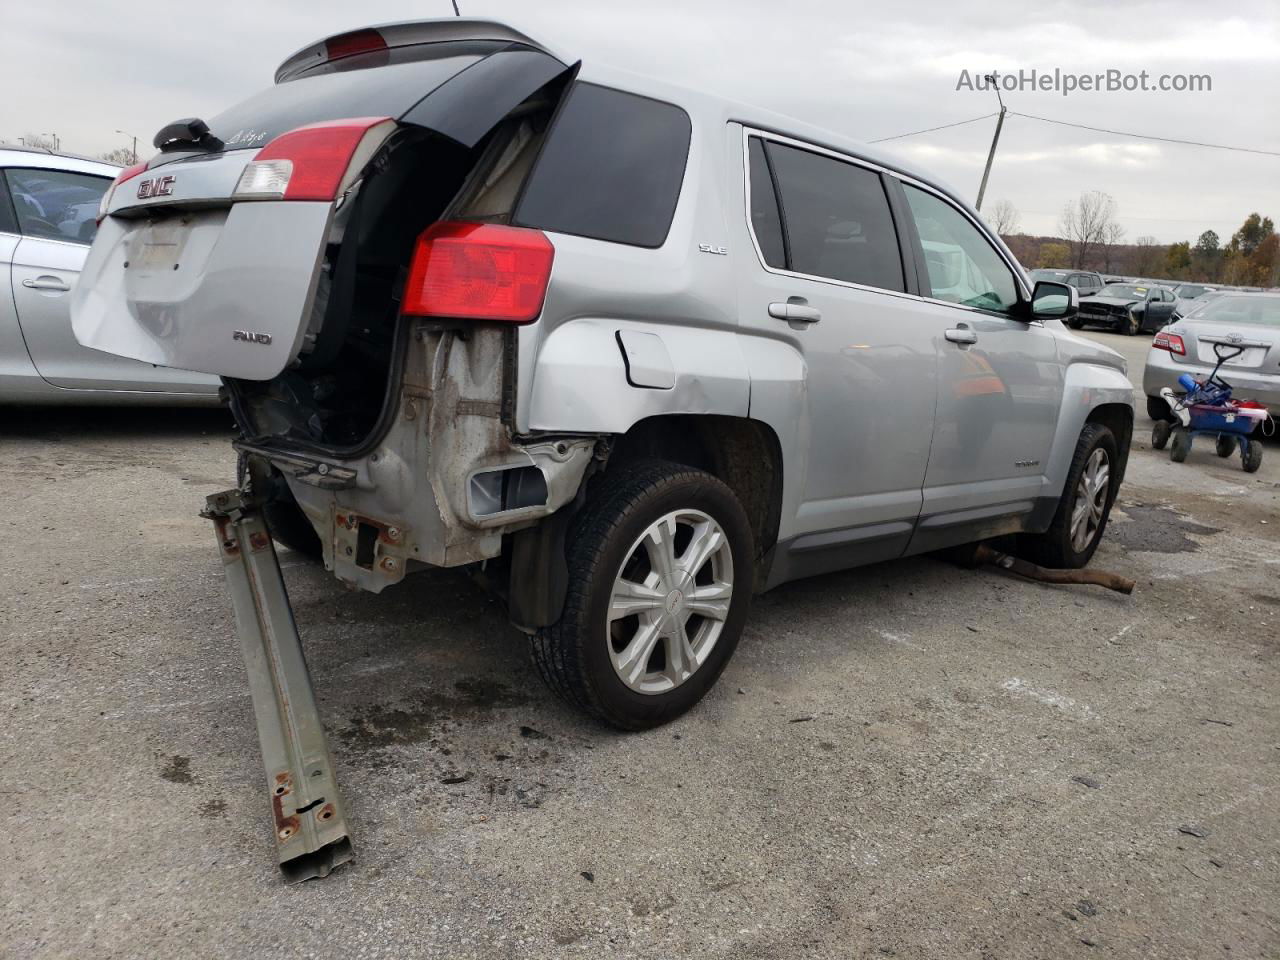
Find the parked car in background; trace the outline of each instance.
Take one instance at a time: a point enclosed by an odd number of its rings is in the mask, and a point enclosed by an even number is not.
[[[1179,283],[1172,287],[1174,293],[1181,300],[1193,300],[1207,293],[1217,291],[1219,287],[1214,285],[1195,283]]]
[[[0,314],[0,402],[43,403],[214,403],[219,382],[215,377],[157,366],[81,346],[73,335],[69,311],[70,295],[96,232],[100,200],[121,169],[113,165],[74,156],[4,146],[0,148]],[[163,322],[158,313],[149,322]]]
[[[1170,288],[1138,283],[1113,283],[1105,285],[1097,295],[1081,299],[1077,316],[1068,322],[1073,329],[1080,329],[1086,326],[1101,326],[1126,335],[1133,335],[1143,331],[1157,331],[1169,322],[1177,299]]]
[[[1206,289],[1205,291],[1190,299],[1179,298],[1176,302],[1170,319],[1171,323],[1189,315],[1198,310],[1206,303],[1223,295],[1229,291],[1225,289]]]
[[[1180,395],[1186,393],[1178,383],[1178,376],[1187,373],[1200,377],[1211,372],[1217,360],[1213,344],[1222,343],[1244,347],[1244,353],[1225,362],[1219,375],[1233,386],[1233,398],[1258,400],[1270,408],[1273,418],[1280,413],[1280,293],[1221,292],[1184,317],[1158,333],[1147,358],[1143,380],[1148,413],[1154,420],[1170,416],[1167,402],[1159,396],[1161,388],[1168,387]]]
[[[1038,269],[1030,272],[1029,278],[1033,284],[1041,280],[1065,283],[1077,289],[1081,298],[1097,294],[1106,285],[1100,273],[1076,270]]]

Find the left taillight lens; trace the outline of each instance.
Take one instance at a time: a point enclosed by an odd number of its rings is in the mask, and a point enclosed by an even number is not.
[[[1186,354],[1184,342],[1180,335],[1160,331],[1155,336],[1152,344],[1153,348],[1165,350],[1172,353],[1185,356]]]
[[[101,197],[96,221],[99,225],[107,214],[115,190],[119,185],[147,170],[147,164],[143,162],[125,168],[113,181]]]
[[[538,230],[500,225],[451,221],[432,224],[417,240],[402,304],[402,313],[409,315],[491,320],[515,323],[533,322],[542,311],[555,252],[550,240]]]
[[[235,200],[273,199],[294,200],[332,200],[347,189],[395,127],[395,122],[387,117],[342,119],[301,127],[278,136],[264,147],[244,169],[232,195]]]

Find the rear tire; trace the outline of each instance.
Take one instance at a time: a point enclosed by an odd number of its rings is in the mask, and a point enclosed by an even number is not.
[[[1164,450],[1168,442],[1172,432],[1172,425],[1166,420],[1158,420],[1153,424],[1151,440],[1153,449],[1158,450]]]
[[[1068,328],[1078,331],[1084,328],[1084,322],[1078,319],[1072,319],[1067,322]]]
[[[1178,463],[1185,462],[1190,452],[1192,444],[1192,438],[1190,432],[1182,427],[1178,427],[1173,430],[1170,457],[1172,461]]]
[[[1225,459],[1231,457],[1236,451],[1238,447],[1238,443],[1234,437],[1220,435],[1216,438],[1215,445],[1215,451],[1218,457]]]
[[[1118,445],[1110,429],[1098,423],[1087,423],[1081,433],[1058,507],[1049,529],[1044,534],[1024,535],[1018,539],[1018,552],[1033,563],[1052,568],[1079,568],[1087,565],[1104,533],[1116,492]]]
[[[738,499],[722,481],[701,470],[664,461],[647,460],[620,465],[606,472],[571,525],[566,544],[570,587],[559,622],[538,631],[530,646],[534,664],[545,682],[562,700],[605,723],[624,730],[644,730],[669,722],[694,706],[717,680],[739,642],[751,598],[754,554],[750,524]]]

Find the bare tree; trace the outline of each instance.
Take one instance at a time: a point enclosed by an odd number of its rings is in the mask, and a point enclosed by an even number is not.
[[[1078,269],[1084,267],[1089,257],[1100,245],[1114,219],[1116,203],[1111,196],[1101,191],[1090,191],[1082,194],[1077,201],[1068,203],[1064,208],[1059,225],[1059,230],[1070,246],[1073,266]]]
[[[1136,239],[1137,250],[1133,265],[1134,273],[1140,277],[1149,277],[1157,273],[1166,255],[1166,248],[1158,243],[1154,236],[1141,236]]]
[[[99,159],[109,163],[121,166],[126,166],[137,162],[137,158],[131,149],[124,147],[119,147],[103,153],[99,155]]]
[[[1006,236],[1019,233],[1020,217],[1017,209],[1008,199],[1001,199],[992,208],[987,221],[999,236]]]
[[[28,147],[53,151],[57,149],[57,145],[53,136],[44,134],[34,134],[28,133],[22,139],[22,143]]]
[[[1122,241],[1126,232],[1124,228],[1117,222],[1113,220],[1106,224],[1101,236],[1099,244],[1103,261],[1103,272],[1111,273],[1112,263],[1117,247]]]

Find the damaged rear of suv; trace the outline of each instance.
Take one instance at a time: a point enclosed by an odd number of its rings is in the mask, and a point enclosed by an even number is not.
[[[332,37],[289,58],[271,88],[214,118],[180,120],[159,132],[155,158],[123,173],[103,200],[100,227],[72,306],[80,343],[143,361],[217,374],[240,429],[241,488],[209,499],[245,648],[283,860],[339,845],[346,833],[271,538],[316,555],[344,583],[377,592],[426,567],[481,566],[529,642],[539,673],[564,700],[621,729],[646,729],[680,715],[710,690],[738,643],[752,593],[798,578],[1000,536],[1018,537],[1021,551],[1050,566],[1084,566],[1098,545],[1125,468],[1132,426],[1132,390],[1118,355],[1066,331],[1077,295],[1062,283],[1028,284],[1004,245],[954,193],[855,142],[749,106],[566,59],[502,24],[457,19],[385,26]]]

